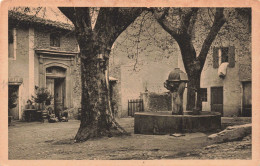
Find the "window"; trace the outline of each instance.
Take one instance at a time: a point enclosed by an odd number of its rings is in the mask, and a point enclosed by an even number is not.
[[[56,47],[60,47],[60,38],[59,34],[55,33],[51,33],[53,34],[50,34],[50,46]]]
[[[207,88],[200,88],[201,100],[203,102],[207,102]]]
[[[218,68],[222,63],[227,62],[229,63],[228,67],[232,67],[231,68],[235,66],[235,47],[233,46],[229,47],[214,47],[213,50],[213,68]]]
[[[14,28],[8,30],[8,58],[14,60],[16,59],[16,29],[12,29]]]
[[[220,65],[222,64],[220,63],[228,62],[228,49],[230,48],[226,47],[222,47],[218,49],[219,64]]]

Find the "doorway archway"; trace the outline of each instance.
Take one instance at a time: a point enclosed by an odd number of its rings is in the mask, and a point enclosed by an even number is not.
[[[59,112],[65,108],[66,96],[66,68],[65,68],[58,66],[52,66],[46,68],[46,87],[53,97],[53,98],[50,104],[54,111],[57,116],[58,116]]]
[[[53,107],[54,111],[56,109],[60,109],[62,110],[66,108],[71,108],[71,80],[71,69],[69,65],[63,63],[55,62],[48,62],[43,64],[43,73],[40,77],[40,86],[46,88],[50,91],[54,98],[52,102],[51,103]]]

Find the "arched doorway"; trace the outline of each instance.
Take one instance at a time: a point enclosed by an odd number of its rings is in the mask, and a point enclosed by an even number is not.
[[[46,68],[46,87],[53,97],[53,100],[51,101],[51,105],[56,115],[58,116],[58,113],[62,110],[64,110],[66,102],[66,69],[58,66],[52,66]]]

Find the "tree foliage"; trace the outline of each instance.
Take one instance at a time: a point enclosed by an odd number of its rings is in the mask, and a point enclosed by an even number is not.
[[[224,8],[216,8],[213,12],[210,8],[213,16],[211,24],[205,24],[209,30],[202,44],[200,51],[197,53],[194,47],[193,40],[195,33],[194,31],[195,25],[198,20],[198,15],[200,8],[154,8],[153,12],[155,17],[159,23],[177,42],[180,48],[183,61],[185,69],[188,75],[190,81],[188,84],[188,90],[187,109],[190,110],[194,108],[195,104],[195,94],[194,89],[198,92],[197,106],[201,109],[200,90],[199,92],[200,84],[200,79],[201,73],[205,63],[207,55],[211,45],[215,39],[222,26],[226,23],[226,19],[223,13]],[[208,17],[211,18],[211,16]]]

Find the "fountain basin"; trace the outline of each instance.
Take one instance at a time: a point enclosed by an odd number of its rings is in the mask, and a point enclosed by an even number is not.
[[[175,133],[186,132],[203,132],[216,131],[216,130],[221,128],[221,116],[219,113],[215,112],[208,112],[204,111],[199,115],[172,115],[171,112],[167,111],[161,111],[159,112],[139,112],[135,113],[134,120],[134,133],[137,134],[149,134],[158,135]]]

